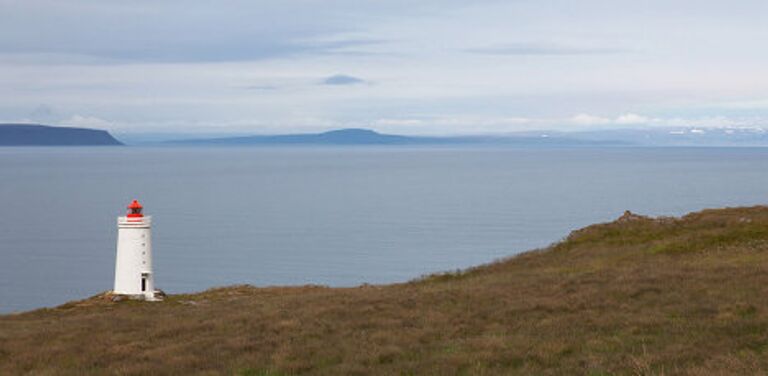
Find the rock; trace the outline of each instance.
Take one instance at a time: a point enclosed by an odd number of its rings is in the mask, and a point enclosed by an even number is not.
[[[647,217],[635,214],[628,210],[626,210],[623,214],[622,216],[617,219],[617,222],[626,222],[638,220],[646,219]]]

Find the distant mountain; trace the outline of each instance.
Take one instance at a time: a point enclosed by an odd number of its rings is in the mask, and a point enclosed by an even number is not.
[[[593,139],[607,138],[618,139],[635,139],[639,143],[655,146],[744,146],[768,146],[768,131],[760,127],[731,127],[709,128],[685,127],[670,128],[629,130],[620,130],[600,132],[587,133],[583,136]]]
[[[359,144],[363,145],[374,144],[402,144],[410,142],[410,138],[403,136],[381,134],[370,130],[362,129],[343,129],[323,133],[313,134],[301,134],[279,135],[232,137],[196,140],[178,141],[182,143],[225,144],[239,145],[274,144]]]
[[[383,134],[367,129],[341,129],[322,133],[308,134],[254,136],[176,140],[167,142],[171,144],[192,145],[227,145],[231,146],[244,145],[262,146],[273,145],[517,145],[521,146],[526,145],[625,145],[624,141],[617,143],[605,140],[598,141],[582,140],[565,137],[527,136],[463,136],[441,137],[410,136]]]
[[[56,127],[43,125],[29,124],[0,124],[0,146],[97,146],[122,145],[122,143],[110,135],[107,131],[101,130],[66,127]]]
[[[598,130],[575,132],[548,132],[549,136],[560,137],[567,137],[580,140],[588,140],[597,142],[606,141],[624,141],[639,146],[668,147],[747,147],[768,146],[768,130],[758,126],[752,127],[658,127]]]

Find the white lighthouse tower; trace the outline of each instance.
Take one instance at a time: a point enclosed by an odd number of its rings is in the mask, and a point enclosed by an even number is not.
[[[151,217],[142,215],[143,208],[136,199],[128,207],[128,214],[123,217],[118,217],[118,232],[114,290],[113,294],[128,295],[142,297],[147,300],[156,300],[156,292],[154,288],[154,280],[152,264]]]

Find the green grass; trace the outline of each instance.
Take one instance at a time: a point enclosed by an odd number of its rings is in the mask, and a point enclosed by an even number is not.
[[[98,296],[59,307],[0,317],[0,374],[148,374],[319,375],[493,375],[498,374],[671,375],[766,374],[768,364],[768,207],[708,210],[677,218],[654,218],[631,216],[578,230],[551,247],[474,268],[422,277],[407,283],[351,288],[312,286],[262,288],[239,286],[213,289],[196,294],[173,295],[160,304],[128,301],[115,303]]]

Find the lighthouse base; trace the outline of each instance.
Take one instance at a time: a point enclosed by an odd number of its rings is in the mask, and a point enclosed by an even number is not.
[[[112,301],[133,300],[153,302],[163,301],[166,295],[162,290],[155,290],[154,292],[141,294],[124,294],[111,292],[110,294],[112,297]]]
[[[158,296],[157,292],[156,291],[151,293],[145,294],[143,295],[145,301],[160,301],[164,300],[162,298]]]

